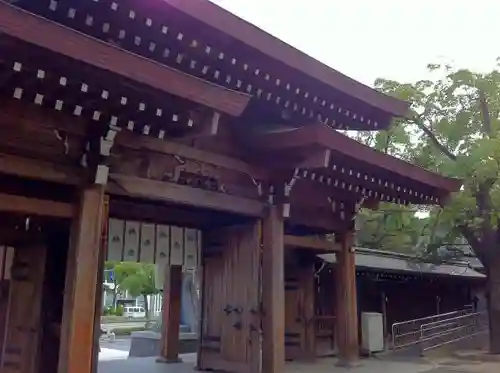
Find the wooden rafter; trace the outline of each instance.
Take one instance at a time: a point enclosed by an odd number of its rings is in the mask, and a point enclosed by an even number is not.
[[[2,1],[0,5],[0,31],[8,35],[101,69],[106,70],[149,86],[215,109],[234,116],[240,115],[248,104],[250,96],[227,89],[186,74],[126,51],[108,43],[103,42],[67,28],[50,21],[17,8]]]
[[[335,93],[339,91],[392,115],[401,116],[407,115],[409,110],[409,104],[401,100],[388,96],[350,78],[316,60],[261,30],[213,3],[201,0],[164,0],[165,3],[196,19],[202,23],[228,36],[233,40],[249,46],[256,51],[256,55],[263,54],[275,61],[281,62],[283,66],[288,66],[307,75],[314,80],[324,83],[329,89],[334,89]],[[238,44],[233,41],[234,48]],[[391,122],[387,121],[386,126]]]
[[[322,124],[284,130],[255,133],[251,143],[254,149],[265,152],[270,157],[289,160],[288,169],[296,169],[300,179],[307,179],[328,187],[342,189],[353,195],[358,195],[364,198],[390,202],[405,203],[437,204],[443,201],[449,193],[458,191],[461,185],[461,180],[444,177],[399,159],[377,151],[354,140]],[[304,160],[298,162],[291,156],[305,149],[319,149]]]
[[[257,140],[256,146],[268,149],[282,150],[288,148],[310,146],[314,144],[343,154],[351,158],[355,161],[360,161],[368,164],[376,170],[378,168],[392,172],[406,178],[449,192],[458,191],[461,185],[461,181],[455,179],[443,177],[401,160],[383,153],[379,152],[374,149],[360,143],[322,124],[316,124],[280,132],[264,133],[256,136]]]

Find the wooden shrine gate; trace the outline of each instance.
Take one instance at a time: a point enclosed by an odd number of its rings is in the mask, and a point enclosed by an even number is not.
[[[255,373],[260,371],[260,319],[260,228],[258,222],[253,222],[246,225],[242,225],[222,228],[204,233],[203,239],[204,243],[202,303],[202,316],[198,362],[198,369],[220,370],[237,373]]]

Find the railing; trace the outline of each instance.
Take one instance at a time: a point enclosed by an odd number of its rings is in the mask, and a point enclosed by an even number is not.
[[[391,330],[392,340],[392,349],[399,349],[419,344],[421,340],[421,326],[448,320],[457,317],[472,314],[474,309],[472,305],[466,305],[463,309],[455,311],[412,320],[402,322],[394,323]]]
[[[420,325],[420,339],[419,343],[421,352],[427,351],[484,333],[488,332],[489,320],[487,311],[478,313],[472,313],[454,317],[443,320],[428,323]]]

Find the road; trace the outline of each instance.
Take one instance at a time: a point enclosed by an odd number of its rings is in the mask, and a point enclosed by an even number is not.
[[[127,352],[129,352],[131,342],[130,337],[126,336],[128,337],[117,337],[114,341],[110,341],[103,339],[100,341],[100,345],[102,349],[103,348],[122,351]]]

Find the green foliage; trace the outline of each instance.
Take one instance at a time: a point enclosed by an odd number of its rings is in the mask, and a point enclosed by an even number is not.
[[[143,295],[151,295],[159,293],[155,286],[155,268],[153,264],[148,263],[126,262],[105,262],[105,270],[113,270],[114,274],[114,282],[115,288],[118,293],[128,291],[131,296],[136,297]]]
[[[358,140],[380,150],[446,176],[463,179],[463,189],[454,195],[444,209],[436,208],[430,209],[428,218],[418,219],[413,212],[420,207],[402,208],[384,204],[378,212],[361,211],[359,225],[362,229],[358,234],[359,245],[388,250],[407,251],[415,247],[428,255],[434,255],[441,246],[455,244],[464,236],[486,267],[492,258],[500,256],[500,229],[499,225],[500,203],[500,72],[496,70],[485,73],[477,73],[462,69],[455,69],[448,65],[428,64],[433,79],[420,81],[411,84],[379,79],[375,83],[376,89],[410,102],[412,114],[410,119],[399,119],[388,132],[375,134],[357,133]]]
[[[103,316],[123,316],[124,312],[123,306],[119,305],[115,308],[116,307],[106,307],[103,311]]]
[[[128,291],[131,296],[136,297],[143,295],[152,295],[158,293],[158,291],[155,286],[155,268],[153,264],[146,263],[124,262],[115,265],[115,275],[119,284],[120,289]]]
[[[124,310],[123,306],[119,305],[115,308],[114,309],[114,315],[116,316],[120,316],[120,317],[124,315]]]
[[[380,207],[381,210],[375,211],[363,209],[358,213],[357,221],[358,231],[356,236],[359,246],[372,249],[408,253],[412,252],[418,244],[422,233],[426,228],[426,221],[415,216],[415,214],[407,207],[388,204],[383,203]]]
[[[116,295],[126,291],[133,297],[137,297],[142,296],[144,300],[145,310],[147,314],[149,313],[148,300],[147,296],[156,294],[159,292],[155,285],[155,268],[153,264],[147,263],[125,262],[105,262],[105,270],[113,270],[114,274],[114,286],[105,290],[112,292],[114,297],[113,304],[116,304]],[[119,316],[123,315],[123,308],[117,307],[115,315]]]

